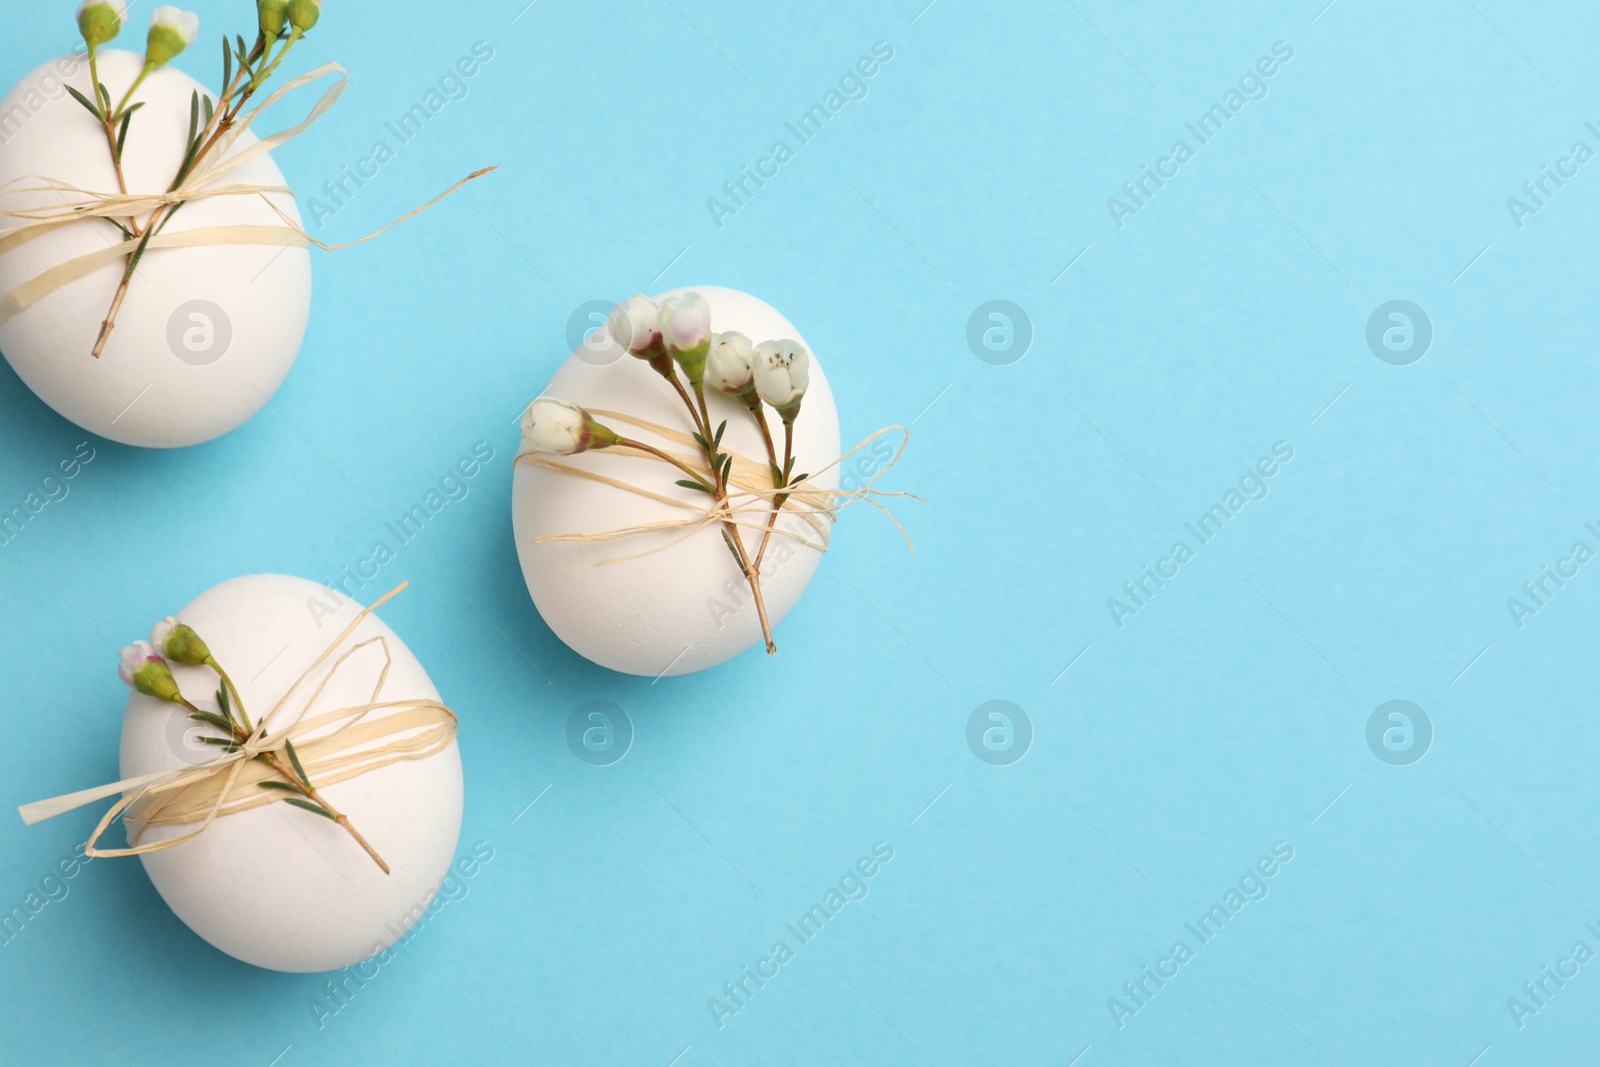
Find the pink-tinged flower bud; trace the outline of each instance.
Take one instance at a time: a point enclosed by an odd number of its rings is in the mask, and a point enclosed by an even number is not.
[[[152,12],[147,40],[145,64],[148,69],[164,66],[193,43],[198,33],[199,19],[196,14],[182,10],[172,5],[161,5]]]
[[[755,390],[753,363],[754,346],[748,336],[736,331],[718,333],[713,337],[707,356],[705,382],[712,388],[731,395],[743,398],[753,395]]]
[[[809,384],[809,352],[796,341],[785,339],[765,342],[756,347],[753,362],[756,388],[762,400],[777,410],[786,421],[792,421],[800,406]]]
[[[77,21],[80,32],[90,50],[115,38],[120,31],[122,19],[126,13],[126,0],[83,0],[78,10]]]
[[[524,442],[530,451],[566,455],[614,446],[619,440],[618,435],[597,421],[581,407],[553,397],[541,397],[532,402],[522,417],[521,425]]]
[[[212,656],[209,648],[193,629],[169,616],[152,627],[150,639],[157,652],[172,662],[194,665],[206,664]]]
[[[654,353],[661,340],[657,306],[643,295],[636,293],[613,307],[608,320],[608,331],[615,342],[637,357],[647,358]]]
[[[683,370],[692,384],[698,385],[703,381],[706,355],[711,339],[711,311],[709,303],[697,292],[689,292],[680,297],[664,299],[659,306],[659,321],[663,343],[670,354]]]
[[[180,695],[179,689],[167,663],[147,641],[137,641],[122,650],[119,665],[119,676],[123,682],[139,692],[167,702],[176,702]]]

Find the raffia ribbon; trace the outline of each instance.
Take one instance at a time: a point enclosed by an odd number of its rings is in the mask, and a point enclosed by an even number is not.
[[[201,766],[144,775],[19,807],[24,824],[31,825],[116,794],[125,794],[100,820],[86,843],[86,856],[129,856],[164,850],[199,836],[218,818],[281,800],[283,794],[258,787],[258,783],[281,778],[255,756],[266,753],[284,756],[286,742],[292,742],[307,775],[319,789],[401,761],[425,758],[446,748],[456,736],[457,717],[446,705],[434,700],[378,700],[393,661],[384,635],[361,641],[337,656],[288,725],[268,733],[267,724],[373,611],[407,587],[404,582],[362,611],[294,682],[239,749]],[[383,651],[384,663],[367,703],[307,716],[310,708],[352,655],[376,643]],[[116,818],[127,813],[129,848],[100,849],[95,844]],[[137,843],[148,826],[201,823],[188,833],[147,844]]]
[[[685,517],[605,531],[547,535],[534,542],[605,542],[649,533],[676,532],[680,535],[643,553],[605,559],[589,565],[606,566],[643,558],[675,546],[705,528],[729,523],[764,534],[772,505],[778,496],[786,497],[781,514],[793,513],[801,519],[798,530],[774,525],[773,534],[826,553],[832,524],[840,510],[852,502],[865,501],[886,514],[914,552],[914,547],[901,524],[878,498],[895,496],[917,498],[908,493],[874,489],[875,482],[899,461],[909,441],[909,429],[896,424],[877,430],[834,461],[789,489],[774,489],[768,464],[734,453],[729,482],[733,489],[726,500],[703,506],[562,461],[546,453],[520,452],[515,460],[603,484],[689,512]],[[904,435],[892,459],[854,491],[830,490],[809,484],[816,476],[836,467],[881,436],[897,430]],[[685,463],[704,465],[704,455],[691,450],[697,446],[691,434],[624,413],[590,407],[590,413],[603,421],[615,420],[655,434],[686,449],[670,453]],[[660,461],[658,457],[620,445],[606,451]],[[754,510],[756,517],[745,517]]]
[[[0,193],[57,193],[64,202],[59,206],[18,210],[0,208],[0,218],[21,220],[0,228],[0,255],[57,228],[94,218],[129,218],[151,213],[163,207],[216,197],[259,196],[281,218],[283,225],[226,225],[156,234],[148,241],[148,249],[223,245],[314,246],[328,252],[362,244],[432,206],[464,184],[496,168],[483,168],[460,180],[438,196],[358,240],[332,245],[314,238],[267,197],[267,193],[293,194],[288,186],[251,184],[211,184],[244,164],[266,154],[305,131],[335,103],[348,83],[345,69],[332,61],[286,82],[260,104],[243,114],[198,161],[184,182],[172,191],[148,194],[95,192],[52,178],[31,175],[0,186]],[[134,239],[75,257],[0,296],[0,326],[47,295],[137,250],[142,240]],[[335,72],[341,75],[300,123],[261,139],[230,158],[227,152],[263,111],[290,91]],[[18,181],[42,183],[18,186]]]

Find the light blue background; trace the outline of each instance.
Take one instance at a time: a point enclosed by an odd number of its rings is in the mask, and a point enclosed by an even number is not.
[[[0,951],[0,1060],[25,1063],[948,1064],[1569,1064],[1594,1056],[1600,963],[1591,963],[1519,1030],[1505,1003],[1600,921],[1594,706],[1600,565],[1592,562],[1519,630],[1505,602],[1600,520],[1593,348],[1600,163],[1590,163],[1519,230],[1505,202],[1600,120],[1600,18],[1589,5],[1473,2],[976,3],[965,0],[736,5],[696,0],[331,4],[313,43],[354,77],[340,107],[277,156],[305,203],[481,39],[495,58],[318,236],[357,237],[487,162],[503,169],[375,243],[315,259],[316,297],[305,350],[272,407],[220,442],[167,454],[94,442],[99,456],[0,556],[6,805],[111,780],[122,700],[112,649],[217,581],[260,570],[331,579],[481,439],[497,458],[383,573],[414,588],[384,611],[458,711],[468,788],[463,843],[488,842],[495,859],[321,1030],[310,1006],[326,979],[260,972],[213,951],[169,913],[134,860],[96,861]],[[517,567],[507,506],[517,413],[563,358],[568,315],[583,302],[697,282],[745,288],[788,314],[826,362],[850,440],[888,423],[912,424],[911,448],[887,481],[927,498],[899,508],[917,552],[869,510],[849,513],[807,596],[777,631],[782,652],[655,684],[597,669],[562,647],[531,607]],[[705,1005],[878,840],[895,850],[870,887],[720,1030]],[[895,51],[869,88],[719,230],[705,204],[879,40]],[[1105,605],[1280,440],[1294,461],[1121,630]],[[1279,840],[1295,858],[1120,1031],[1106,1005]],[[0,371],[0,502],[9,510],[84,437]],[[1294,59],[1120,230],[1107,205],[1279,41]],[[32,828],[0,818],[0,906],[17,905],[97,818],[87,810]],[[70,2],[7,12],[4,82],[71,46]],[[626,708],[638,735],[624,761],[595,769],[566,748],[567,717],[593,698]],[[1420,303],[1436,333],[1420,363],[1391,367],[1366,348],[1367,316],[1391,298]],[[1420,763],[1391,767],[1366,747],[1368,715],[1396,697],[1424,707],[1436,734]],[[1020,363],[994,367],[967,349],[968,315],[996,297],[1024,307],[1036,336]],[[1032,751],[1010,767],[980,763],[964,740],[974,708],[1010,699],[1032,718]],[[203,0],[204,41],[179,65],[213,82],[215,31],[249,24],[243,0]]]

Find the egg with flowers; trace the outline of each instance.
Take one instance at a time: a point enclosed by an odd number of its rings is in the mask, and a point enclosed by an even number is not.
[[[776,651],[779,624],[799,600],[827,548],[837,503],[838,419],[827,377],[797,328],[774,308],[747,293],[702,285],[647,297],[637,294],[615,306],[604,334],[597,332],[562,362],[543,393],[524,412],[512,504],[517,548],[526,584],[540,615],[558,637],[582,656],[615,671],[651,677],[689,673],[721,663],[754,646]]]
[[[210,440],[242,424],[263,406],[285,379],[301,345],[310,312],[311,274],[308,248],[293,232],[301,220],[286,179],[235,108],[262,103],[250,98],[321,13],[315,0],[268,0],[252,12],[245,53],[230,59],[232,93],[211,92],[172,64],[200,39],[198,16],[168,4],[155,7],[143,32],[143,52],[112,49],[109,42],[135,33],[122,0],[84,0],[76,18],[86,49],[47,62],[21,78],[0,102],[0,350],[23,382],[61,416],[103,437],[142,447],[176,447]],[[215,63],[217,51],[206,46],[202,56]]]
[[[119,673],[131,690],[121,729],[121,770],[124,780],[157,782],[124,813],[129,838],[158,892],[179,918],[212,946],[255,966],[294,973],[334,970],[384,953],[431,907],[451,871],[463,810],[462,773],[454,720],[418,659],[379,617],[317,583],[283,575],[253,575],[224,582],[201,595],[122,652]]]

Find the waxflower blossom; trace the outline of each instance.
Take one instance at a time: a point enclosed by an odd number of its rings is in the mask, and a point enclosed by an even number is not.
[[[531,451],[566,455],[610,447],[620,440],[613,431],[599,423],[584,408],[556,398],[542,397],[532,402],[522,417],[521,424],[523,439]]]
[[[699,293],[689,292],[680,297],[664,299],[659,306],[659,324],[664,345],[692,383],[698,385],[703,379],[706,354],[711,340],[711,311],[709,303]]]
[[[707,357],[705,382],[712,388],[737,397],[745,398],[754,395],[753,344],[748,336],[736,331],[729,331],[714,335]]]
[[[321,10],[321,0],[289,0],[287,7],[287,17],[292,28],[302,34],[312,29],[320,18]]]
[[[180,696],[179,689],[167,663],[156,651],[149,642],[137,641],[121,650],[118,675],[124,683],[138,692],[168,702],[176,702]]]
[[[198,35],[199,19],[196,14],[182,10],[172,5],[161,5],[152,13],[146,46],[145,65],[148,70],[165,65],[191,45]]]
[[[82,36],[90,50],[115,38],[120,31],[122,19],[126,12],[126,3],[122,0],[83,0],[78,9],[77,22]]]
[[[151,643],[160,654],[170,661],[193,665],[207,664],[211,657],[211,653],[207,645],[191,627],[176,621],[174,617],[169,616],[154,625],[150,637]]]
[[[613,307],[608,320],[608,331],[613,340],[632,354],[641,358],[648,358],[662,341],[657,306],[642,294],[637,293]]]
[[[756,347],[753,362],[756,388],[762,400],[777,410],[786,422],[791,421],[797,413],[809,384],[809,353],[799,342],[785,339],[765,342]]]
[[[288,9],[288,0],[257,0],[259,25],[262,33],[268,40],[274,40],[281,36],[289,20]]]

